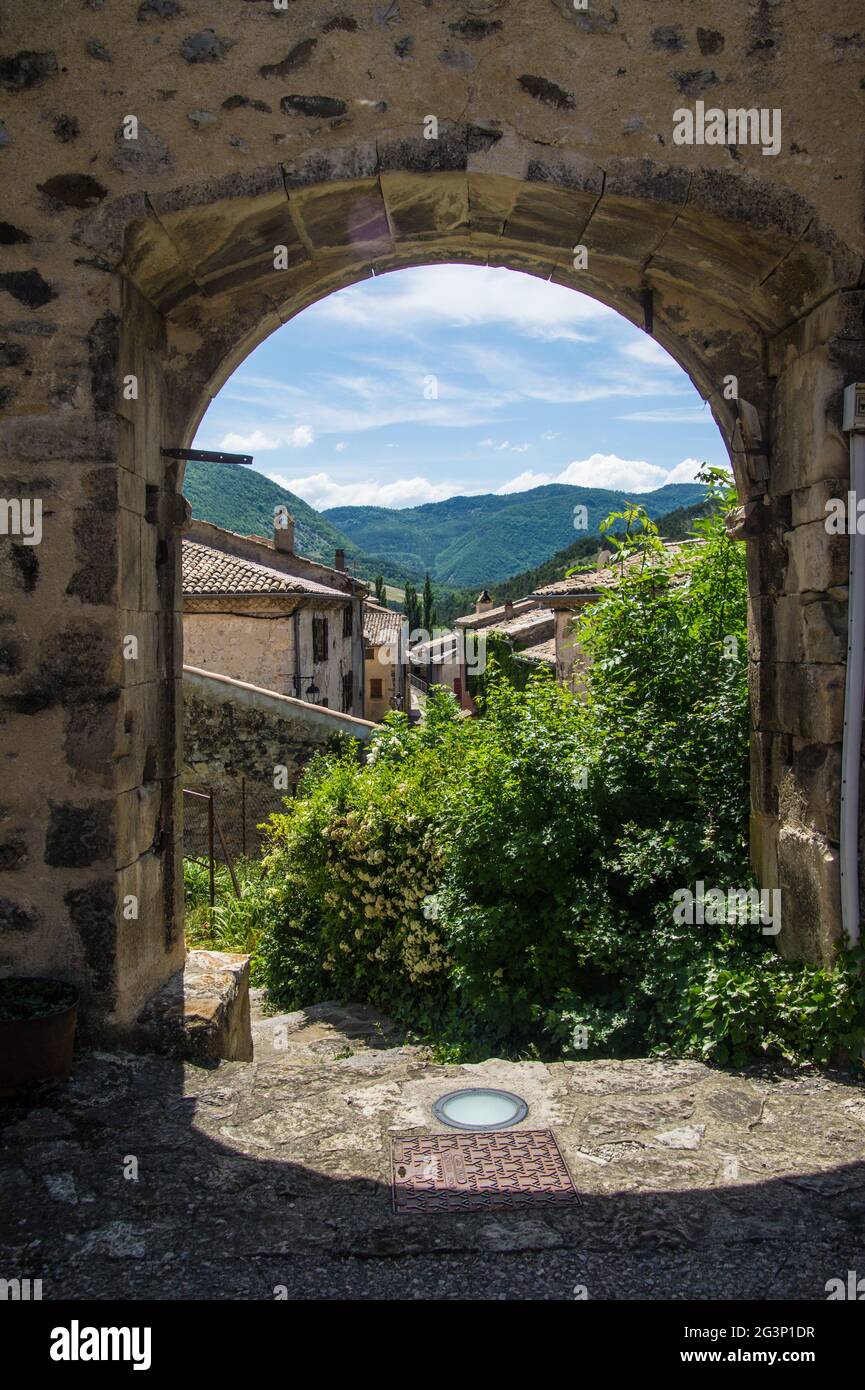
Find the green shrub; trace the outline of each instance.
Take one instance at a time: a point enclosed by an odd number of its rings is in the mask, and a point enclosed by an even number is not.
[[[494,659],[478,689],[482,717],[465,721],[448,691],[432,690],[422,725],[391,714],[365,762],[355,745],[316,758],[286,812],[273,817],[264,864],[268,923],[257,957],[274,1002],[290,1008],[331,997],[373,1003],[432,1039],[442,1058],[477,1057],[495,1051],[545,1057],[643,1054],[653,1050],[737,1064],[754,1054],[824,1062],[840,1047],[854,1055],[861,1037],[862,996],[856,966],[844,957],[833,969],[782,961],[759,925],[679,926],[673,912],[676,891],[696,884],[749,888],[745,547],[725,538],[721,517],[730,500],[715,476],[713,516],[697,524],[705,544],[672,557],[638,507],[614,519],[619,582],[580,621],[577,638],[592,657],[585,699],[574,697],[541,671],[517,689]]]
[[[272,923],[272,902],[268,894],[268,885],[261,862],[239,858],[233,863],[241,896],[236,895],[228,869],[224,864],[217,864],[215,874],[215,904],[211,914],[209,892],[209,868],[197,860],[184,859],[185,919],[185,934],[188,947],[250,954],[251,960],[251,979],[254,984],[264,983],[259,956],[259,945]]]
[[[839,1049],[852,1059],[858,1057],[863,1043],[862,1013],[865,997],[861,979],[861,952],[843,954],[833,970],[769,957],[744,968],[729,964],[711,963],[695,973],[681,1002],[674,1039],[682,1050],[703,1060],[741,1065],[756,1053],[778,1054],[790,1062],[807,1061],[826,1066]]]
[[[355,747],[314,759],[286,813],[272,817],[269,848],[263,860],[280,923],[262,946],[271,992],[290,1008],[310,1001],[311,996],[362,999],[404,1018],[432,1020],[448,997],[450,966],[430,899],[442,875],[442,847],[434,825],[449,764],[445,752],[458,728],[456,703],[445,691],[431,693],[425,726],[412,731],[404,714],[390,714],[365,766],[360,764]]]

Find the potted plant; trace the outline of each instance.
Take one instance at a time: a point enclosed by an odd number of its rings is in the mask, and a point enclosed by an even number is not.
[[[40,977],[8,977],[0,979],[0,1096],[16,1096],[38,1082],[64,1080],[71,1070],[78,1004],[78,993],[74,986],[66,982]]]

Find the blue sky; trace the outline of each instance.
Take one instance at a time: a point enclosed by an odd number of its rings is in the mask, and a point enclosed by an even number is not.
[[[682,370],[659,345],[612,310],[575,291],[506,269],[443,265],[393,272],[333,293],[278,330],[244,361],[211,405],[196,436],[196,447],[254,453],[255,467],[319,509],[341,505],[411,506],[460,494],[519,491],[553,481],[622,488],[633,493],[692,479],[701,461],[727,466],[726,450],[709,411]]]

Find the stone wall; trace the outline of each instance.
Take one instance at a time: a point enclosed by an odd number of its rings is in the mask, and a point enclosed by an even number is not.
[[[375,272],[445,260],[511,266],[593,294],[651,331],[694,379],[729,444],[744,495],[760,498],[748,544],[753,636],[753,856],[764,883],[785,888],[801,919],[785,936],[785,950],[825,953],[837,931],[837,803],[847,546],[824,533],[819,514],[826,489],[844,491],[848,470],[839,409],[844,382],[865,375],[862,118],[865,52],[847,0],[740,6],[706,0],[697,13],[672,0],[577,10],[565,0],[472,0],[373,6],[346,0],[337,14],[317,1],[208,3],[204,0],[6,0],[0,32],[0,160],[8,204],[0,229],[0,493],[42,501],[42,543],[0,535],[4,590],[0,669],[4,754],[0,856],[0,969],[49,969],[80,981],[93,1025],[121,1027],[182,960],[178,866],[180,675],[177,467],[159,449],[188,445],[213,394],[253,347],[309,303]],[[676,145],[673,112],[699,100],[780,110],[784,134],[776,157],[752,145]],[[745,454],[723,383],[729,374],[760,415],[765,457]],[[587,247],[586,269],[574,268],[574,246]]]
[[[215,790],[217,811],[232,852],[236,852],[240,839],[241,778],[245,780],[251,814],[246,817],[249,828],[272,811],[281,810],[284,797],[292,795],[303,769],[315,752],[326,748],[337,735],[347,735],[366,745],[378,726],[369,721],[342,714],[222,676],[185,666],[183,677],[184,711],[184,786],[193,790]],[[253,835],[248,835],[248,851],[254,851]]]

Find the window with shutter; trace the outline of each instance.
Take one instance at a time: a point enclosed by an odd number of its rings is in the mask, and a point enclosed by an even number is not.
[[[312,621],[313,651],[313,663],[321,663],[326,661],[328,656],[328,622],[326,618],[314,617]]]
[[[342,680],[342,704],[343,712],[351,713],[353,702],[353,672],[344,673]]]

